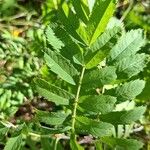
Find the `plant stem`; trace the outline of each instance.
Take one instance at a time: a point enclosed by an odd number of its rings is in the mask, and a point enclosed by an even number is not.
[[[48,135],[42,135],[31,132],[29,132],[28,135],[33,136],[39,138],[50,138],[52,136]]]
[[[75,121],[77,108],[79,99],[79,96],[81,88],[83,78],[85,70],[85,66],[83,66],[81,74],[79,81],[79,82],[76,95],[74,103],[74,106],[72,118],[72,133],[74,136],[75,132]]]
[[[57,150],[57,146],[58,144],[59,138],[56,138],[54,146],[54,150]]]
[[[131,10],[133,6],[134,2],[135,1],[131,0],[129,4],[129,6],[125,12],[124,13],[120,20],[122,23],[126,17]]]

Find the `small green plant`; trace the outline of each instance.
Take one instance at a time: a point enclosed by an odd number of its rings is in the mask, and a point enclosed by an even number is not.
[[[15,130],[16,134],[11,137],[6,144],[5,150],[14,149],[19,149],[21,141],[29,137],[36,137],[36,140],[40,138],[41,145],[42,149],[63,149],[82,150],[86,147],[86,143],[90,144],[88,148],[93,147],[98,150],[113,149],[136,150],[141,149],[143,144],[139,141],[135,139],[127,138],[132,130],[130,129],[136,121],[140,120],[146,109],[144,106],[135,106],[134,100],[142,91],[145,85],[145,81],[138,78],[138,75],[146,65],[148,61],[148,56],[144,53],[140,52],[141,47],[145,45],[145,38],[141,29],[133,30],[125,32],[122,25],[119,21],[117,22],[111,18],[115,9],[115,4],[114,0],[96,0],[94,4],[80,0],[77,4],[75,0],[70,3],[64,2],[62,6],[57,12],[58,22],[47,27],[45,33],[48,43],[45,49],[43,49],[45,63],[46,61],[47,68],[45,67],[49,73],[49,76],[42,78],[36,78],[34,81],[34,85],[38,93],[46,99],[46,100],[54,103],[54,107],[52,111],[47,111],[35,110],[35,117],[28,127],[24,124],[15,127],[7,122],[2,122],[0,135],[6,134],[11,127]],[[66,146],[69,142],[69,148]],[[28,144],[32,147],[35,145]]]

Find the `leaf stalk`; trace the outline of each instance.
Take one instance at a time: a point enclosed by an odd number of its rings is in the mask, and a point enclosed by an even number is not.
[[[76,115],[78,104],[80,92],[83,78],[85,71],[85,66],[83,66],[81,74],[79,81],[79,82],[76,95],[74,103],[74,106],[72,118],[72,135],[75,135],[75,123]]]

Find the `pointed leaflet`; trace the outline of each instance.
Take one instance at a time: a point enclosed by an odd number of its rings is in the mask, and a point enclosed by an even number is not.
[[[121,32],[121,27],[114,27],[114,28],[106,30],[103,34],[99,36],[95,42],[91,45],[89,49],[85,55],[85,59],[86,67],[87,69],[91,69],[91,68],[96,66],[106,57],[109,52],[111,48],[116,42]]]
[[[78,53],[73,56],[73,59],[74,63],[78,64],[79,65],[84,66],[84,60],[83,53],[81,52]]]
[[[74,2],[74,7],[76,11],[78,11],[77,15],[76,15],[72,9],[73,8],[71,8],[65,3],[63,3],[62,8],[63,9],[60,9],[58,13],[58,17],[61,22],[64,26],[66,31],[76,40],[76,43],[81,43],[79,44],[85,45],[87,42],[87,33],[85,28],[85,24],[79,20],[79,18],[77,16],[79,12],[80,11],[82,11],[82,15],[85,15],[85,12],[89,13],[88,12],[86,4],[86,2],[84,1],[79,4],[74,1],[73,4]],[[81,8],[77,8],[81,6],[79,5],[81,4],[82,5]],[[84,20],[85,18],[86,17],[88,16],[84,16]]]
[[[76,0],[72,0],[73,5],[77,15],[82,21],[86,24],[88,20],[88,16],[84,8],[85,8],[86,6],[86,11],[88,7],[85,5],[86,4],[81,1],[83,0],[78,0],[78,3]],[[83,6],[84,4],[84,7]]]
[[[58,51],[63,47],[64,47],[64,45],[61,40],[56,37],[54,31],[49,27],[47,27],[46,30],[45,34],[46,34],[47,41],[48,41],[50,45],[52,45],[53,48]]]
[[[144,113],[146,109],[145,107],[141,106],[142,107],[137,107],[132,110],[126,111],[121,111],[111,112],[107,114],[101,115],[100,116],[100,120],[106,122],[110,123],[114,125],[118,125],[121,124],[125,125],[126,124],[130,124],[134,122],[135,121],[139,120]]]
[[[65,31],[65,29],[57,25],[58,26],[54,26],[53,29],[57,37],[59,37],[61,40],[65,45],[65,46],[61,48],[60,53],[66,58],[70,60],[71,60],[74,55],[80,52],[80,48],[79,47],[77,43],[76,45],[76,41],[70,36],[70,34]]]
[[[37,78],[34,80],[36,89],[39,94],[44,97],[48,100],[53,102],[57,104],[55,105],[68,105],[69,103],[69,99],[75,98],[73,97],[75,96],[62,89],[51,84],[50,84],[44,80],[39,78]]]
[[[56,52],[49,50],[47,51],[49,52],[44,54],[44,58],[46,62],[46,64],[50,67],[51,71],[55,73],[61,78],[67,82],[71,84],[75,85],[75,83],[72,76],[77,75],[78,73],[77,71],[71,63],[65,58],[60,54]]]
[[[91,14],[95,1],[96,0],[87,0],[88,2],[88,6]]]
[[[118,102],[124,102],[122,101],[132,100],[136,98],[136,96],[140,94],[144,88],[145,86],[145,81],[137,79],[138,80],[131,81],[122,85],[118,86],[115,90],[113,95],[117,97]]]
[[[100,139],[100,141],[106,144],[115,149],[128,150],[138,150],[142,148],[143,147],[143,143],[134,139],[128,139],[118,138],[108,137],[104,137]]]
[[[86,73],[83,79],[83,83],[82,81],[84,87],[89,88],[96,88],[101,87],[106,84],[111,84],[117,77],[115,71],[116,71],[115,67],[109,66],[110,67],[106,67],[101,69],[96,68],[95,70],[90,71]]]
[[[21,143],[22,145],[22,137],[20,134],[19,136],[10,138],[7,142],[5,147],[4,150],[20,150],[22,146]]]
[[[90,134],[96,137],[98,136],[99,137],[108,136],[106,135],[111,135],[111,131],[113,127],[114,126],[108,123],[98,121],[94,120],[84,117],[76,117],[76,131],[83,134]]]
[[[90,46],[92,52],[98,51],[99,50],[103,47],[109,45],[109,48],[111,48],[112,44],[113,44],[118,40],[116,39],[120,36],[118,35],[121,35],[121,29],[122,31],[121,27],[114,27],[111,29],[107,29],[103,34],[99,36],[95,42]]]
[[[115,9],[115,4],[114,0],[96,0],[90,17],[89,20],[88,24],[87,25],[87,29],[86,27],[88,34],[89,32],[89,41],[88,39],[90,46],[94,41],[95,43],[95,41],[100,34],[104,31],[109,20],[112,16]]]
[[[105,95],[93,95],[89,96],[84,96],[80,98],[79,102],[79,106],[84,109],[85,112],[90,113],[90,112],[97,113],[97,114],[102,113],[102,114],[110,112],[114,109],[114,105],[116,101],[116,98],[111,96]]]
[[[140,50],[141,47],[145,44],[145,40],[143,36],[143,31],[139,29],[137,30],[131,30],[131,31],[126,33],[121,37],[116,45],[111,49],[108,59],[108,63],[111,64],[114,62],[118,61],[126,57],[136,54],[136,52]]]
[[[143,68],[146,67],[147,61],[147,55],[143,53],[144,54],[138,54],[124,58],[119,61],[116,62],[115,65],[117,68],[118,77],[121,78],[130,78],[135,75],[136,75],[141,71],[143,71]]]
[[[84,43],[83,39],[79,36],[76,30],[78,29],[80,23],[78,18],[77,18],[76,14],[73,14],[75,13],[71,10],[72,9],[68,7],[70,6],[66,4],[68,3],[64,2],[61,9],[59,9],[58,16],[59,19],[64,26],[66,31],[72,36],[79,42]]]
[[[64,122],[66,118],[69,114],[68,113],[60,112],[49,112],[41,111],[37,110],[36,112],[36,116],[37,120],[38,120],[43,123],[50,125],[60,125]]]
[[[88,45],[88,35],[87,35],[86,28],[85,28],[85,25],[82,22],[80,22],[78,28],[76,30],[78,34],[83,39],[84,43],[82,43],[80,42],[80,44],[82,44],[82,45],[87,46]],[[79,42],[78,43],[79,43]]]
[[[90,13],[89,2],[89,0],[83,0],[85,1],[81,0],[82,3],[81,4],[84,11],[89,18]]]

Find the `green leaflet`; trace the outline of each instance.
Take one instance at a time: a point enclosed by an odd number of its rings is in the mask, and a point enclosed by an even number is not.
[[[147,61],[147,55],[145,54],[135,54],[137,55],[130,56],[121,60],[116,62],[115,65],[117,67],[118,77],[121,78],[131,78],[131,77],[136,75],[141,71],[143,71],[143,68],[146,67]]]
[[[3,139],[9,129],[5,127],[1,128],[0,129],[0,141],[2,137]]]
[[[55,105],[68,105],[69,103],[69,99],[75,98],[73,97],[75,96],[62,89],[51,84],[50,84],[44,80],[39,78],[37,78],[34,80],[36,89],[39,94],[44,97],[48,100],[53,102],[57,104]]]
[[[67,82],[71,84],[75,85],[75,84],[74,80],[72,76],[74,76],[78,74],[78,72],[70,62],[60,54],[56,52],[49,50],[47,51],[49,52],[44,54],[44,58],[49,68],[50,66],[51,71],[55,73],[61,78]]]
[[[90,3],[89,5],[89,0],[83,0],[85,1],[81,0],[81,4],[83,9],[87,16],[91,15],[90,14],[90,5],[89,7]]]
[[[115,17],[111,17],[113,18],[110,18],[109,22],[108,22],[106,30],[109,29],[111,29],[115,27],[119,27],[123,30],[121,31],[125,31],[124,28],[124,23],[122,21]]]
[[[73,59],[74,63],[78,64],[79,65],[84,66],[84,60],[82,52],[80,52],[76,54],[73,56]]]
[[[18,128],[15,128],[13,136],[20,136],[18,135],[23,134],[27,135],[28,133],[28,128],[26,124],[24,123],[21,124],[16,127]]]
[[[46,30],[46,32],[45,32],[47,40],[50,45],[52,45],[53,48],[58,51],[63,47],[64,47],[64,45],[61,40],[56,37],[54,31],[49,27],[47,27]]]
[[[114,27],[111,29],[106,30],[103,34],[99,36],[95,42],[91,45],[89,49],[85,55],[85,59],[86,67],[87,69],[91,69],[93,67],[97,66],[108,54],[111,48],[114,44],[116,41],[118,37],[121,32],[121,27]]]
[[[135,30],[132,30],[126,33],[121,37],[116,45],[111,49],[108,59],[108,63],[111,64],[118,61],[124,59],[122,58],[128,57],[132,55],[136,54],[136,52],[140,50],[141,47],[145,44],[145,40],[143,36],[143,31],[139,29]]]
[[[39,121],[40,122],[50,125],[60,125],[64,122],[66,118],[69,114],[68,113],[60,112],[49,112],[41,111],[37,110],[36,113],[36,117]]]
[[[97,141],[94,143],[95,145],[96,150],[103,150],[103,147],[101,142],[99,141]]]
[[[85,25],[82,22],[80,22],[78,28],[76,30],[78,34],[84,40],[84,43],[82,43],[82,45],[86,46],[85,45],[88,45],[88,35],[87,35],[87,31],[86,31]],[[81,44],[81,43],[80,44]]]
[[[87,0],[88,2],[88,4],[90,12],[91,14],[94,4],[95,4],[95,0]]]
[[[111,124],[107,123],[94,120],[84,117],[76,117],[76,129],[78,133],[86,134],[90,134],[94,136],[95,137],[101,137],[109,135],[111,135],[111,133],[113,126]]]
[[[111,48],[112,44],[114,44],[117,40],[118,37],[121,33],[121,27],[114,27],[111,29],[107,29],[103,34],[99,36],[95,42],[90,46],[92,52],[94,52],[101,49],[103,47],[108,45],[109,43],[109,48]]]
[[[65,3],[63,3],[62,8],[63,9],[60,9],[58,13],[58,17],[61,22],[64,26],[66,31],[72,36],[79,42],[84,43],[84,39],[81,38],[79,34],[78,34],[76,30],[77,30],[80,24],[79,19],[78,20],[77,15],[72,12],[71,8],[69,8],[69,6]]]
[[[53,139],[45,137],[41,137],[41,140],[42,150],[54,150],[55,145],[56,141],[57,140],[59,139],[54,139],[53,137]],[[57,147],[57,149],[55,150],[64,150],[62,146],[58,140]],[[38,148],[34,148],[31,150],[35,150]]]
[[[118,125],[121,124],[125,125],[126,124],[130,124],[134,122],[135,121],[139,120],[144,113],[146,109],[145,107],[141,106],[139,107],[137,107],[132,110],[126,111],[121,111],[111,112],[107,114],[101,115],[100,116],[100,120],[106,122],[110,123],[114,125]]]
[[[136,98],[136,96],[140,94],[143,90],[145,86],[145,81],[137,79],[138,80],[131,81],[122,85],[118,86],[115,90],[114,94],[113,95],[117,97],[118,102],[124,102],[122,101],[132,100]]]
[[[4,138],[6,134],[9,130],[10,129],[6,127],[2,124],[1,123],[0,121],[0,141]]]
[[[52,143],[51,143],[49,138],[42,137],[41,140],[42,149],[44,150],[53,149]]]
[[[86,73],[83,79],[83,87],[90,88],[96,88],[101,87],[106,84],[110,84],[115,81],[115,80],[117,77],[115,71],[116,71],[115,67],[109,66],[110,67],[106,67],[101,69],[96,68],[95,70],[90,71]]]
[[[100,141],[108,145],[113,148],[124,150],[138,150],[142,148],[143,147],[143,143],[139,141],[132,139],[115,138],[111,137],[104,137],[100,139]]]
[[[7,142],[5,147],[4,150],[20,150],[22,146],[21,143],[22,145],[22,137],[20,134],[19,136],[10,138]]]
[[[83,0],[78,0],[78,3],[76,0],[72,0],[73,5],[78,17],[79,18],[86,24],[88,21],[88,14],[87,16],[88,7],[85,5],[86,4],[81,1]],[[86,8],[87,11],[86,12],[84,8]]]
[[[150,79],[146,81],[146,83],[145,87],[140,95],[137,96],[137,99],[148,101],[149,101],[150,97]]]
[[[56,134],[65,133],[69,131],[70,129],[71,131],[71,127],[70,126],[66,126],[66,124],[64,125],[52,126],[50,125],[46,126],[42,124],[40,126],[40,131],[38,132],[39,134],[42,133],[44,135],[50,135],[54,134],[52,135]],[[39,128],[39,124],[37,127]],[[49,126],[51,127],[48,127]]]
[[[112,16],[115,9],[115,5],[114,0],[96,0],[96,1],[93,8],[91,15],[89,19],[89,21],[87,25],[87,33],[89,33],[89,40],[88,40],[90,45],[95,42],[95,41],[100,34],[104,31],[109,20]]]
[[[70,34],[69,34],[64,30],[66,29],[64,29],[59,26],[55,26],[53,29],[57,37],[59,37],[61,40],[65,45],[66,46],[62,47],[60,51],[61,55],[63,55],[63,56],[71,61],[71,58],[76,54],[80,52],[80,47],[76,43],[75,39],[70,36]]]
[[[99,114],[100,113],[104,114],[110,112],[114,109],[114,105],[116,101],[116,98],[111,96],[105,95],[93,95],[89,96],[84,96],[79,99],[79,106],[84,109],[85,112],[89,113],[91,112]]]

